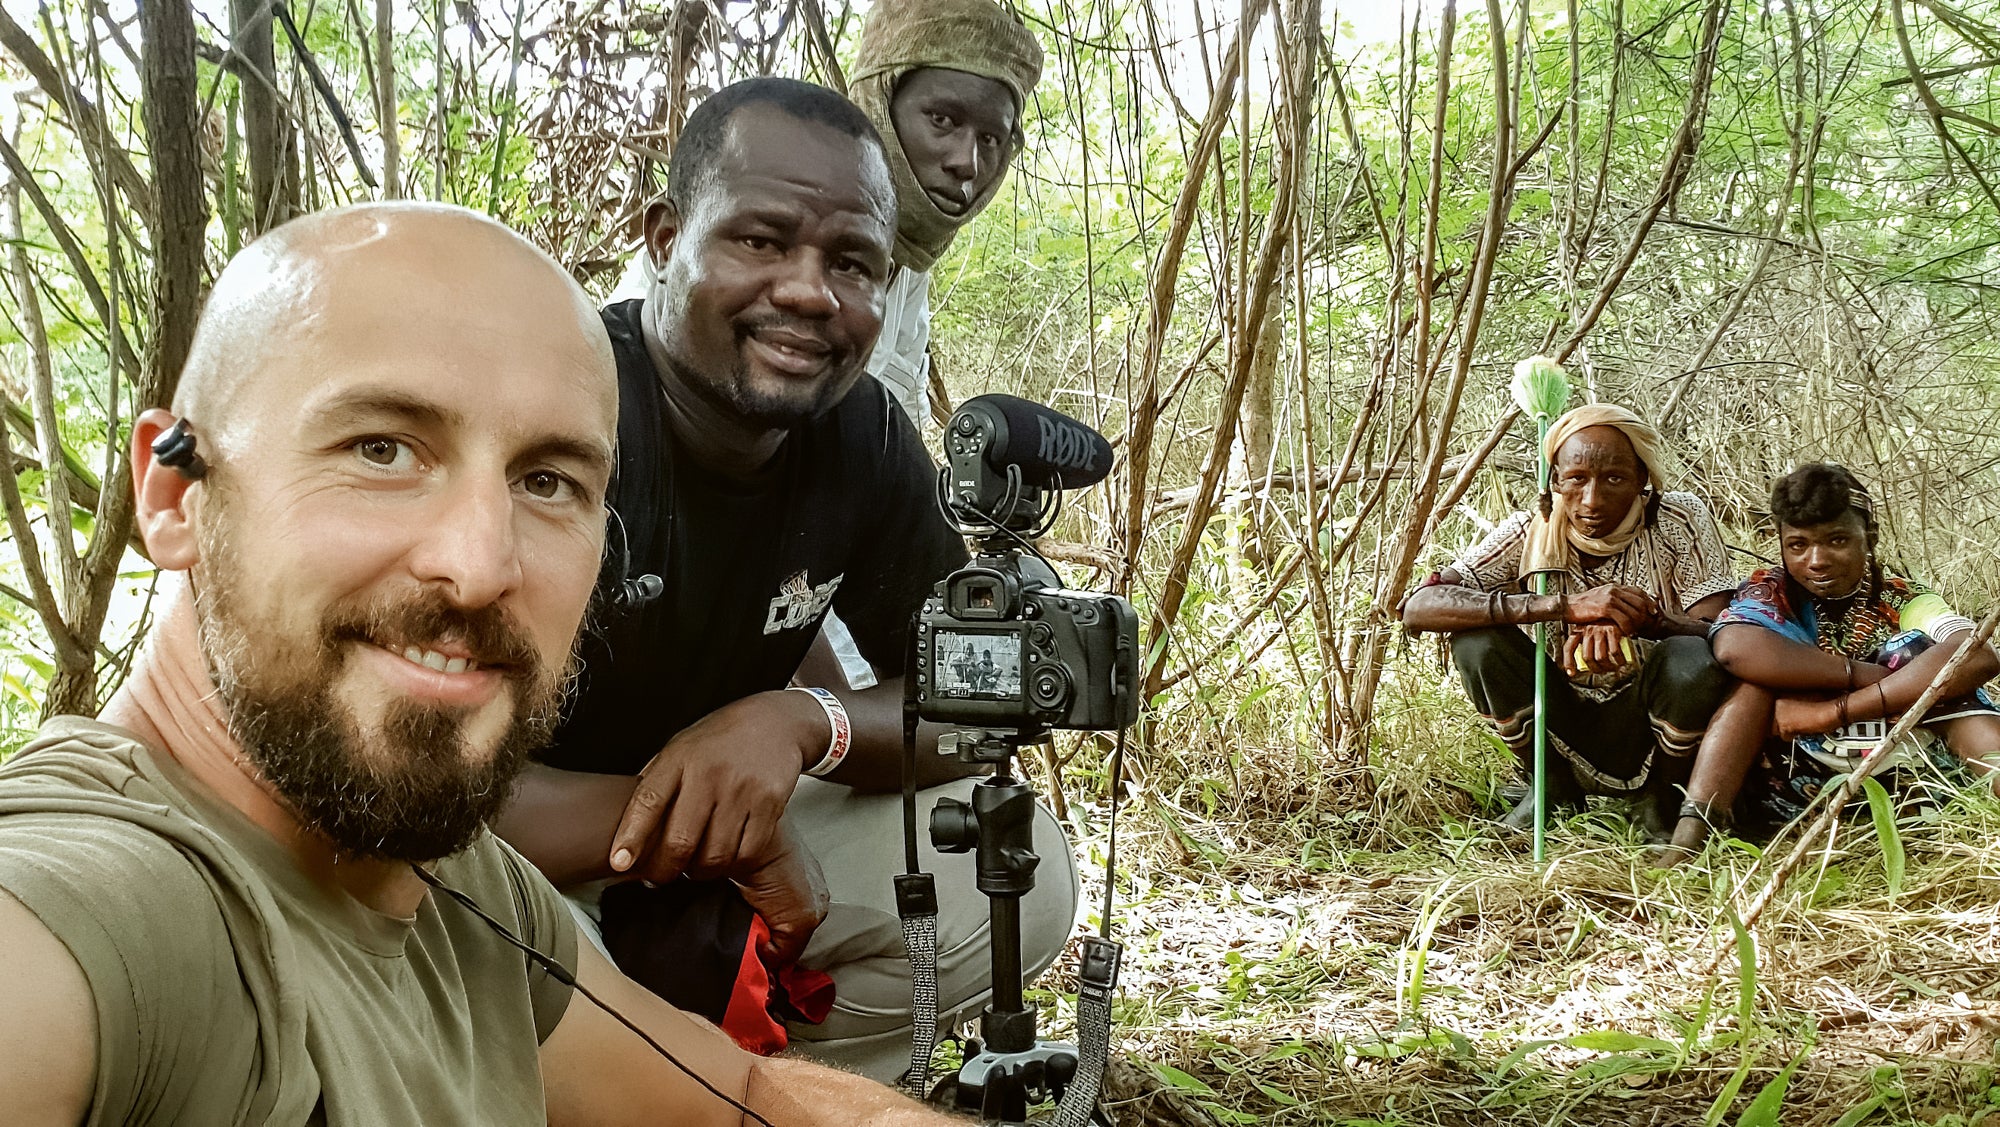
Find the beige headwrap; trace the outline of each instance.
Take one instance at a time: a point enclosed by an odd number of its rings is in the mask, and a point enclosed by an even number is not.
[[[1574,563],[1579,552],[1598,557],[1615,556],[1627,549],[1644,529],[1646,498],[1638,497],[1620,524],[1603,538],[1591,538],[1573,525],[1569,499],[1559,492],[1554,492],[1547,516],[1537,511],[1531,520],[1523,550],[1520,574],[1524,577],[1543,571],[1566,573]],[[1557,419],[1547,436],[1542,455],[1552,464],[1559,448],[1580,430],[1607,425],[1620,431],[1631,443],[1648,480],[1644,483],[1657,492],[1665,488],[1664,470],[1669,468],[1658,430],[1626,408],[1606,403],[1573,408]]]
[[[921,188],[897,138],[889,107],[898,81],[909,71],[929,67],[957,70],[1000,82],[1013,96],[1017,122],[1011,145],[1017,153],[1024,140],[1018,121],[1041,74],[1042,48],[1017,15],[990,0],[877,0],[867,15],[849,85],[849,96],[869,117],[883,137],[899,203],[894,261],[916,270],[928,271],[949,247],[958,230],[976,217],[998,192],[1005,178],[999,177],[958,216],[941,212]]]

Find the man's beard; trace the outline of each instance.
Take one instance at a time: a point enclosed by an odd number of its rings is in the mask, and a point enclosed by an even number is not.
[[[528,637],[496,606],[460,611],[434,589],[328,608],[310,639],[281,639],[240,618],[241,596],[214,564],[207,545],[195,574],[200,641],[230,730],[252,765],[305,825],[353,857],[427,863],[467,848],[503,805],[531,752],[549,743],[559,713],[566,676],[549,676]],[[482,667],[500,666],[513,707],[507,729],[484,762],[471,758],[464,729],[470,710],[402,700],[387,705],[375,730],[364,731],[350,708],[335,697],[334,686],[356,647],[383,639],[424,648],[446,637],[469,650]]]

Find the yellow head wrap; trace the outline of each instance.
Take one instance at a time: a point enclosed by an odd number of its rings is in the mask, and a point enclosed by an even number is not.
[[[970,222],[995,197],[1005,178],[1000,176],[959,215],[947,215],[936,207],[917,181],[895,131],[889,107],[899,80],[911,70],[934,67],[965,72],[1000,82],[1013,97],[1017,123],[1011,145],[1016,152],[1024,141],[1018,121],[1041,74],[1042,48],[1017,15],[990,0],[877,0],[867,15],[849,85],[850,98],[865,112],[882,136],[898,197],[898,224],[894,255],[897,263],[926,272],[948,248],[959,229]]]
[[[1615,556],[1628,548],[1644,528],[1646,504],[1644,496],[1637,498],[1619,525],[1601,538],[1590,537],[1575,526],[1568,497],[1554,491],[1547,515],[1537,511],[1531,519],[1524,547],[1520,575],[1528,576],[1540,571],[1568,572],[1579,552],[1598,557]],[[1670,468],[1658,430],[1629,410],[1614,404],[1580,406],[1559,417],[1549,431],[1542,454],[1552,467],[1561,445],[1581,430],[1605,425],[1618,430],[1630,441],[1651,488],[1657,493],[1665,488],[1664,471]]]

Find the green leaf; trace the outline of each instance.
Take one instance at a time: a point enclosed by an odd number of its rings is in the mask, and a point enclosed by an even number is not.
[[[1753,939],[1731,904],[1727,910],[1736,941],[1735,948],[1739,966],[1739,989],[1738,1008],[1739,1028],[1747,1036],[1755,1023],[1755,1009],[1757,978],[1757,955]]]
[[[1778,1127],[1785,1094],[1796,1065],[1796,1061],[1784,1069],[1761,1089],[1736,1122],[1736,1127]]]
[[[1281,1106],[1296,1106],[1301,1102],[1295,1097],[1269,1084],[1259,1081],[1253,1081],[1256,1088],[1265,1095]]]
[[[1201,855],[1213,864],[1223,864],[1231,859],[1220,850],[1189,833],[1167,807],[1161,804],[1153,804],[1151,809],[1166,825],[1184,847],[1190,852]]]
[[[1163,1079],[1173,1086],[1182,1090],[1209,1095],[1216,1094],[1213,1088],[1198,1078],[1171,1065],[1156,1063],[1152,1067]]]
[[[1570,1047],[1597,1051],[1616,1052],[1650,1051],[1673,1052],[1677,1048],[1673,1043],[1656,1038],[1638,1035],[1616,1030],[1597,1030],[1574,1035],[1564,1039],[1562,1043]]]
[[[1881,843],[1889,898],[1892,903],[1899,897],[1905,872],[1906,856],[1897,825],[1891,797],[1881,783],[1871,777],[1862,779],[1862,785],[1867,798],[1878,839]]]
[[[1495,1078],[1503,1077],[1529,1055],[1542,1049],[1562,1042],[1552,1039],[1534,1039],[1525,1042],[1518,1046],[1499,1061],[1491,1075]]]
[[[1850,1109],[1834,1122],[1833,1127],[1856,1127],[1883,1107],[1893,1098],[1898,1097],[1902,1094],[1896,1090],[1877,1094]]]

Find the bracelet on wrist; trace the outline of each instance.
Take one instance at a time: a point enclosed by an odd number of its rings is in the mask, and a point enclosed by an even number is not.
[[[827,750],[817,763],[804,770],[803,774],[814,777],[823,777],[838,768],[851,750],[852,740],[851,723],[845,706],[833,692],[819,687],[789,686],[786,691],[802,692],[812,697],[826,715],[831,730]]]

